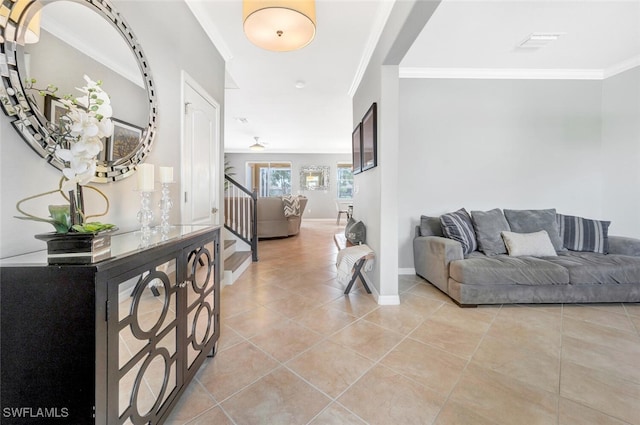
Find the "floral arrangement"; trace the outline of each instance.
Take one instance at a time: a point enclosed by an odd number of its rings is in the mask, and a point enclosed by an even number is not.
[[[73,190],[72,185],[78,184],[83,186],[89,183],[95,175],[97,161],[96,157],[103,149],[102,138],[110,137],[113,133],[112,112],[109,95],[101,89],[101,81],[95,82],[85,75],[86,86],[77,89],[85,95],[74,99],[65,96],[61,101],[69,111],[61,117],[58,123],[52,123],[52,135],[57,142],[55,149],[55,156],[67,166],[62,170],[65,180],[63,187]],[[52,92],[41,91],[41,94],[53,94],[58,88],[52,88]]]
[[[92,233],[116,227],[113,225],[96,222],[88,223],[86,218],[105,215],[109,208],[109,200],[99,189],[88,185],[96,174],[97,156],[103,149],[102,139],[113,135],[112,110],[108,94],[101,89],[102,82],[92,80],[85,74],[86,85],[78,89],[83,95],[77,98],[67,95],[59,100],[68,111],[57,121],[49,123],[50,136],[56,142],[51,148],[56,158],[62,161],[64,166],[58,189],[26,198],[18,202],[16,207],[25,217],[16,218],[48,222],[54,225],[58,233],[66,233],[70,231],[85,233]],[[25,201],[58,192],[70,203],[67,205],[49,205],[50,219],[39,218],[23,211],[19,206]],[[108,207],[102,214],[91,216],[85,215],[82,188],[86,186],[98,192],[106,201]],[[58,88],[50,84],[44,89],[35,89],[36,79],[27,82],[27,89],[37,90],[41,96],[57,94]]]

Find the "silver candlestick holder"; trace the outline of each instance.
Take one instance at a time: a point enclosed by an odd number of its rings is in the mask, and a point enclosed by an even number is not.
[[[150,199],[151,192],[145,191],[141,191],[140,196],[141,208],[137,214],[137,218],[141,225],[141,231],[143,239],[146,238],[148,239],[151,233],[151,229],[150,224],[152,223],[154,216],[153,212],[150,207],[151,202]]]
[[[162,183],[161,195],[161,199],[159,205],[161,216],[160,230],[163,236],[168,235],[170,228],[169,219],[170,215],[170,211],[173,205],[170,195],[169,183]]]

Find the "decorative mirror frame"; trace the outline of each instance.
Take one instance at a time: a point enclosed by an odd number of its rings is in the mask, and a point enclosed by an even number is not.
[[[42,112],[28,100],[20,73],[20,69],[26,69],[18,53],[18,46],[24,39],[25,26],[19,25],[21,21],[27,21],[45,5],[59,0],[33,0],[24,10],[23,16],[15,16],[14,9],[18,11],[16,0],[0,0],[0,8],[8,10],[8,15],[6,19],[0,14],[0,77],[2,81],[0,88],[0,102],[5,114],[12,120],[11,124],[33,150],[55,167],[61,170],[64,166],[62,162],[54,156],[51,148],[55,143],[47,127],[47,120]],[[157,105],[155,87],[147,60],[131,28],[109,0],[64,0],[79,3],[91,8],[112,24],[125,40],[135,57],[141,71],[149,101],[149,113],[148,124],[144,130],[137,150],[125,157],[109,165],[98,164],[93,182],[107,183],[123,179],[133,174],[138,164],[143,162],[150,150],[155,137],[157,122]]]
[[[330,172],[330,166],[302,166],[300,170],[300,189],[303,190],[314,191],[323,190],[329,190],[330,186],[329,178]],[[307,186],[306,176],[310,174],[321,174],[322,178],[321,184],[317,186]]]

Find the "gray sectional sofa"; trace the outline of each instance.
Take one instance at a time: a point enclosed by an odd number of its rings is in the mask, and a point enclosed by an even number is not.
[[[481,304],[524,303],[582,303],[605,302],[640,302],[640,239],[608,235],[608,222],[556,214],[555,210],[509,210],[473,211],[469,214],[462,210],[438,217],[422,216],[413,242],[416,273],[447,294],[461,306],[475,306]],[[516,246],[509,246],[513,241],[510,237],[515,237]]]

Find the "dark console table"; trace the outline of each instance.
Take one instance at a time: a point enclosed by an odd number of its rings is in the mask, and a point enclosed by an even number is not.
[[[47,265],[46,250],[0,260],[0,423],[9,425],[19,424],[158,424],[164,421],[207,356],[213,356],[220,331],[220,227],[194,226],[173,226],[167,235],[153,234],[150,240],[142,240],[140,232],[131,232],[112,236],[111,258],[89,265]]]

